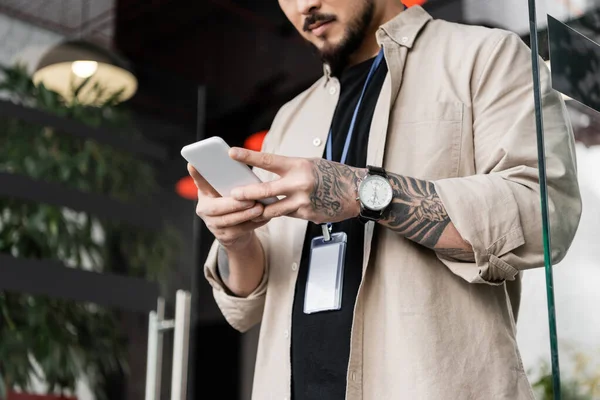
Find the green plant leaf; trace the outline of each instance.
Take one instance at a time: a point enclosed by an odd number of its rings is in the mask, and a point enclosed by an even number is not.
[[[38,86],[39,100],[43,107],[48,110],[54,111],[57,107],[56,97],[45,87],[43,83],[40,83]]]
[[[101,390],[106,374],[116,371],[127,371],[126,346],[119,321],[115,312],[83,304],[29,295],[0,292],[0,372],[13,385],[27,388],[35,371],[30,354],[41,367],[50,389],[66,390],[83,374],[87,375],[98,399],[107,398]],[[147,232],[124,224],[101,220],[92,215],[84,215],[54,206],[0,197],[0,251],[27,258],[51,259],[71,263],[77,268],[82,268],[85,259],[89,259],[94,270],[123,273],[157,280],[175,259],[178,240],[167,229],[163,232]],[[26,175],[32,178],[61,184],[76,190],[106,195],[124,201],[151,197],[157,186],[154,168],[142,160],[104,145],[65,134],[51,127],[39,126],[30,122],[2,117],[0,121],[0,170]],[[127,109],[118,104],[122,90],[107,96],[106,89],[98,85],[88,86],[84,83],[75,88],[69,103],[57,93],[40,84],[36,87],[24,67],[16,66],[2,69],[5,76],[0,78],[0,89],[18,102],[92,126],[106,126],[135,138],[142,135],[133,127]],[[86,86],[98,100],[107,97],[103,102],[92,107],[81,103],[78,96]],[[104,239],[94,238],[92,224],[104,233]],[[107,238],[114,234],[123,240],[110,246]],[[117,271],[115,266],[126,269]]]
[[[78,99],[79,95],[84,88],[90,83],[91,79],[91,77],[87,77],[77,86],[75,88],[73,92],[73,97],[76,99]]]

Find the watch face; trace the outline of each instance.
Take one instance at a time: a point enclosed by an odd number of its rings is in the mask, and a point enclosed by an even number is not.
[[[386,208],[391,203],[393,196],[393,190],[388,180],[383,177],[375,175],[370,175],[361,184],[359,188],[359,198],[364,207],[376,211],[380,211]]]

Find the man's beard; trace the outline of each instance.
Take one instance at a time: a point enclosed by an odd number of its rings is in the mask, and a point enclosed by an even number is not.
[[[374,0],[365,0],[365,5],[362,11],[348,26],[342,39],[339,44],[329,46],[326,44],[324,48],[318,50],[322,61],[330,67],[332,75],[338,76],[348,64],[350,57],[359,49],[366,37],[374,16],[375,6]]]

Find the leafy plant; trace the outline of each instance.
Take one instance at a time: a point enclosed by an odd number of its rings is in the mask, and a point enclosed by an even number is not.
[[[31,376],[37,376],[47,383],[48,392],[74,391],[76,380],[85,376],[99,400],[105,397],[102,387],[107,374],[127,370],[125,359],[125,340],[119,329],[117,313],[90,305],[17,293],[0,292],[0,391],[13,387],[30,388]],[[103,220],[93,215],[60,207],[3,197],[0,201],[0,251],[17,257],[58,260],[71,267],[98,271],[124,273],[112,262],[116,257],[127,266],[127,274],[150,279],[160,279],[164,270],[172,261],[177,250],[178,238],[172,229],[166,227],[162,232],[149,232],[117,222]],[[54,129],[11,118],[2,118],[0,122],[0,171],[25,175],[37,180],[58,183],[83,192],[108,195],[123,202],[153,195],[157,187],[152,166],[132,155],[98,143],[58,132]],[[107,101],[90,106],[80,102],[77,95],[89,81],[85,81],[78,87],[73,87],[73,96],[69,101],[40,84],[36,86],[23,67],[1,68],[4,78],[0,83],[0,91],[12,101],[27,107],[33,107],[58,116],[79,121],[90,126],[110,126],[134,136],[138,135],[133,128],[127,111],[118,105],[119,91],[110,96]],[[104,90],[96,84],[90,90],[100,98]]]
[[[564,400],[594,400],[600,398],[600,364],[598,364],[598,356],[595,358],[588,354],[577,352],[572,352],[571,356],[574,363],[574,368],[571,374],[566,373],[562,370],[561,377],[561,398]],[[537,374],[537,378],[532,385],[536,392],[538,400],[553,400],[554,394],[551,368],[548,362],[543,361]]]

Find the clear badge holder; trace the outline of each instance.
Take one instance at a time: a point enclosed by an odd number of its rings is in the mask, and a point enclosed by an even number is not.
[[[332,311],[341,309],[342,303],[342,296],[344,268],[347,240],[347,235],[343,232],[339,232],[314,238],[311,242],[311,247],[308,274],[304,304],[304,313],[309,314],[326,311]],[[330,238],[328,241],[326,236]]]

